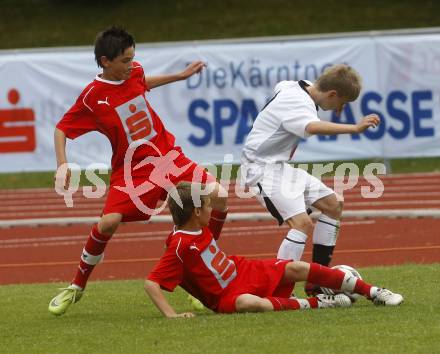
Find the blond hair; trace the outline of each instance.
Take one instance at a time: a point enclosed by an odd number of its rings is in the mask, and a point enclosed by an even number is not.
[[[349,102],[356,100],[360,93],[362,83],[361,78],[357,71],[345,64],[335,64],[325,70],[321,76],[316,80],[315,84],[321,92],[326,92],[331,90],[335,90],[339,97],[345,97]]]
[[[182,208],[174,198],[170,195],[168,199],[168,206],[174,223],[177,227],[181,227],[189,221],[195,208],[192,192],[192,184],[189,182],[180,182],[176,187],[177,193],[182,203]],[[206,201],[209,197],[205,195],[194,196],[200,199],[200,206],[205,205]]]

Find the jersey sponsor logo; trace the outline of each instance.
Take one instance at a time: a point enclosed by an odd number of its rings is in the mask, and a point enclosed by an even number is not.
[[[228,259],[224,252],[221,251],[217,246],[215,241],[212,239],[210,244],[201,254],[202,259],[205,264],[215,277],[222,289],[226,288],[231,281],[237,276],[236,268],[235,264],[232,260]]]
[[[152,118],[150,114],[144,97],[141,95],[115,108],[122,122],[129,141],[130,142],[141,140],[149,140],[156,135],[153,124]]]
[[[36,148],[35,118],[34,111],[29,108],[12,108],[10,109],[0,109],[0,153],[18,153],[33,152]],[[19,91],[12,89],[8,93],[8,100],[10,104],[14,106],[18,104],[20,97]]]

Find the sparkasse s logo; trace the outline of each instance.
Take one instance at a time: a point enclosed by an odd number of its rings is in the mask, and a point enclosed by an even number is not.
[[[32,152],[36,149],[35,118],[34,111],[29,108],[24,108],[14,107],[20,102],[20,93],[15,89],[10,89],[7,96],[8,103],[13,108],[0,108],[0,153],[17,153]],[[2,101],[0,98],[0,105],[3,106]]]

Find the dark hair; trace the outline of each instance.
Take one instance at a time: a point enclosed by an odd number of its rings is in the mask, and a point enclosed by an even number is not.
[[[135,47],[135,41],[132,35],[126,31],[121,27],[113,25],[107,29],[99,33],[98,34],[95,41],[95,50],[94,48],[95,59],[99,67],[103,67],[101,61],[101,57],[104,56],[108,59],[112,60],[123,53],[126,49],[131,47]]]
[[[168,199],[168,206],[173,219],[174,224],[178,227],[180,227],[187,223],[190,219],[195,208],[192,192],[191,183],[189,182],[181,182],[175,187],[182,203],[183,208],[181,208],[174,198],[170,195]],[[209,197],[205,195],[199,195],[200,203],[199,205],[203,207],[206,201]],[[202,187],[205,185],[201,185]]]

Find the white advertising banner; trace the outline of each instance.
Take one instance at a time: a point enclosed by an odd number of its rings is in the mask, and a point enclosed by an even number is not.
[[[369,113],[380,114],[382,125],[359,135],[326,137],[312,137],[302,142],[294,157],[296,162],[430,156],[440,156],[440,34],[406,34],[408,35],[364,36],[302,40],[284,40],[241,42],[209,42],[146,46],[139,45],[136,49],[136,60],[142,64],[147,75],[181,71],[190,61],[202,59],[208,66],[202,73],[187,80],[156,88],[147,94],[147,98],[166,126],[176,137],[177,143],[191,159],[201,163],[218,163],[223,161],[225,154],[232,154],[235,162],[239,162],[242,146],[257,114],[271,96],[276,83],[283,80],[316,79],[325,68],[334,63],[347,63],[359,71],[363,79],[363,90],[357,101],[349,104],[339,118],[330,112],[319,111],[322,120],[353,123]],[[17,51],[0,52],[0,172],[55,170],[53,139],[54,127],[63,114],[74,102],[82,90],[95,76],[98,71],[93,55],[93,48],[62,48],[53,50]],[[104,136],[97,133],[90,133],[67,143],[68,159],[84,168],[93,163],[110,164],[111,146]]]

